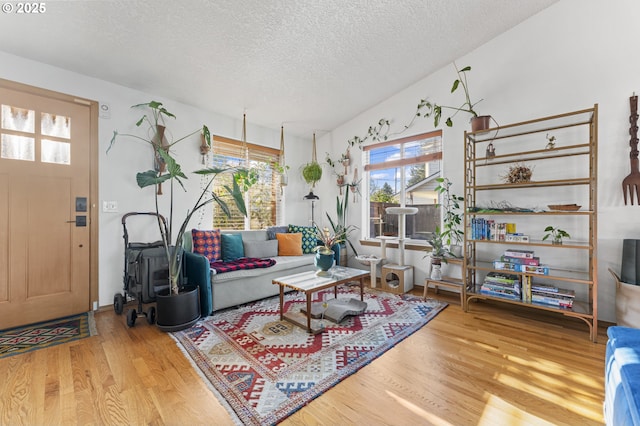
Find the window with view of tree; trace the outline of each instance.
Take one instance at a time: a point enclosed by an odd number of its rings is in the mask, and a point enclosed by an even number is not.
[[[216,203],[213,203],[213,227],[222,229],[239,230],[261,229],[275,225],[281,213],[280,184],[280,175],[273,169],[272,164],[278,164],[280,156],[280,150],[217,136],[212,137],[212,166],[221,168],[236,167],[243,167],[248,168],[256,174],[257,180],[249,190],[245,197],[248,215],[246,219],[238,210],[229,195],[222,197],[231,211],[231,217],[227,218]],[[231,185],[232,174],[225,174],[218,177],[214,182],[214,191],[218,194],[224,194],[221,190],[224,185]]]
[[[437,183],[435,179],[440,177],[442,154],[442,131],[436,131],[371,145],[364,147],[365,177],[369,201],[368,226],[365,235],[372,239],[378,236],[398,236],[398,216],[386,213],[386,207],[398,206],[417,207],[419,212],[415,215],[406,216],[406,238],[425,240],[440,223],[440,210],[437,206],[438,194],[435,190]]]

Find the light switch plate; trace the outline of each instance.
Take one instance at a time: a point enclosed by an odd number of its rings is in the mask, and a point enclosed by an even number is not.
[[[118,202],[116,201],[103,201],[103,212],[109,213],[113,213],[118,212]]]

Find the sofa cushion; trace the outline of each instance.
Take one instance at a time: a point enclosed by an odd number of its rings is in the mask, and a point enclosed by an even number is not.
[[[289,232],[289,228],[285,225],[286,226],[275,226],[269,227],[266,229],[268,238],[270,240],[275,240],[276,238],[275,234],[280,233],[285,233]]]
[[[222,260],[226,262],[235,260],[242,257],[245,257],[242,236],[239,234],[221,234],[222,256]]]
[[[307,226],[292,225],[290,224],[288,228],[290,233],[302,233],[302,242],[301,247],[304,254],[314,253],[314,249],[317,247],[317,243],[316,228],[311,226],[307,227]]]
[[[192,229],[192,236],[193,252],[204,255],[210,262],[212,262],[221,258],[221,237],[220,230],[202,230]]]
[[[302,233],[277,233],[276,237],[278,245],[278,256],[300,256],[303,254],[302,245]]]
[[[265,258],[274,257],[278,255],[278,242],[276,238],[272,240],[260,241],[247,241],[243,240],[244,253],[246,257],[253,258]]]

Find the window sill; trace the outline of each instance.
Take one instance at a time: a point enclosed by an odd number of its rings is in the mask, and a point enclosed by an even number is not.
[[[431,246],[426,242],[422,242],[415,240],[405,240],[405,245],[404,243],[405,250],[422,251],[430,251]],[[377,240],[373,239],[368,239],[364,240],[358,240],[362,246],[377,247],[381,247],[381,242]],[[398,249],[398,241],[391,240],[386,242],[386,248]]]

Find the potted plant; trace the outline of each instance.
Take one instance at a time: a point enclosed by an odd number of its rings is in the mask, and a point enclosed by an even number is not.
[[[464,92],[465,98],[464,103],[458,107],[441,105],[436,103],[432,103],[424,99],[418,104],[418,110],[417,115],[427,117],[433,116],[434,122],[434,126],[438,127],[440,121],[442,116],[442,109],[454,110],[453,114],[447,118],[445,122],[448,127],[452,127],[453,123],[452,119],[458,112],[465,112],[471,114],[471,125],[472,131],[480,131],[488,129],[490,125],[491,116],[486,115],[482,116],[478,115],[474,108],[482,99],[476,103],[472,102],[470,98],[466,73],[470,71],[471,67],[467,66],[459,70],[454,62],[454,68],[456,69],[457,77],[454,81],[450,93],[454,93],[460,86]],[[421,114],[420,110],[426,107],[426,112]]]
[[[283,165],[279,163],[273,162],[271,165],[273,171],[277,173],[279,175],[280,179],[280,187],[284,187],[288,185],[288,176],[287,171],[290,167],[287,165]]]
[[[168,270],[168,289],[157,294],[157,325],[165,331],[175,331],[189,327],[200,318],[200,307],[197,286],[182,286],[179,281],[181,269],[183,246],[183,236],[194,213],[206,205],[216,202],[227,216],[230,216],[230,211],[226,203],[216,194],[209,190],[215,178],[222,173],[233,173],[234,177],[232,187],[226,186],[225,190],[231,195],[240,212],[246,216],[246,209],[241,186],[246,186],[248,173],[244,170],[234,169],[204,168],[193,173],[209,178],[190,210],[186,210],[186,214],[173,241],[174,205],[174,191],[177,182],[186,192],[183,181],[188,179],[170,152],[171,148],[179,142],[197,133],[202,133],[207,145],[211,146],[210,132],[206,125],[199,129],[183,137],[164,144],[154,143],[154,137],[149,138],[146,134],[155,134],[155,129],[160,125],[164,126],[165,119],[176,117],[166,110],[160,102],[153,101],[136,105],[132,108],[148,108],[152,114],[151,118],[145,114],[136,122],[136,126],[148,125],[150,131],[143,136],[114,132],[109,148],[110,149],[119,137],[130,137],[150,144],[153,148],[154,155],[165,167],[137,173],[136,180],[139,188],[154,187],[168,182],[170,191],[168,223],[167,229],[157,220],[167,258]],[[156,213],[160,214],[158,191],[154,191]]]
[[[302,168],[302,174],[303,178],[307,184],[311,185],[311,190],[310,194],[312,193],[316,183],[321,179],[322,175],[322,169],[320,165],[317,161],[316,146],[316,142],[315,133],[313,134],[312,151],[312,161],[306,164]]]
[[[336,220],[334,221],[327,211],[326,216],[335,234],[338,235],[342,245],[346,248],[346,244],[347,242],[357,257],[358,253],[349,238],[349,236],[356,227],[352,225],[347,225],[346,221],[349,195],[347,190],[344,194],[344,201],[341,201],[339,196],[336,197]]]
[[[443,219],[443,227],[442,236],[449,247],[449,250],[453,253],[455,257],[461,257],[462,243],[464,237],[464,233],[461,229],[463,221],[463,215],[461,209],[461,205],[464,201],[463,197],[452,193],[450,190],[452,183],[448,178],[437,178],[438,186],[434,189],[442,196],[440,205],[443,209],[444,216]]]
[[[317,246],[315,250],[316,252],[314,263],[319,272],[315,273],[320,276],[325,275],[328,270],[334,265],[334,252],[332,248],[337,244],[344,242],[342,235],[334,232],[332,233],[326,226],[321,230],[318,226],[314,224],[316,229],[316,237],[322,244]]]
[[[562,245],[563,241],[563,238],[570,238],[570,234],[560,228],[551,226],[547,226],[544,231],[548,233],[544,235],[542,240],[544,241],[551,237],[552,241],[552,244],[557,245]]]
[[[431,271],[430,278],[436,280],[441,279],[441,266],[442,262],[446,263],[447,256],[453,256],[453,254],[447,247],[445,243],[445,236],[439,227],[436,227],[436,229],[427,240],[431,247],[432,248],[426,250],[427,254],[423,257],[431,257]]]
[[[322,168],[315,160],[304,165],[302,171],[302,175],[306,183],[312,186],[312,188],[316,186],[314,185],[321,179],[322,175]]]

